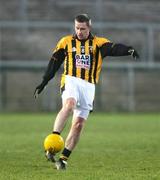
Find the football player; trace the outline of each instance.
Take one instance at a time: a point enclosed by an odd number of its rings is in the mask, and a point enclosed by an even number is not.
[[[61,80],[62,106],[54,122],[53,131],[54,134],[61,134],[61,133],[70,114],[74,115],[73,116],[71,128],[65,141],[65,146],[59,159],[55,163],[57,169],[66,169],[67,160],[71,154],[78,142],[86,121],[90,112],[93,108],[93,103],[95,95],[95,86],[98,82],[102,66],[103,59],[107,56],[132,56],[134,60],[139,58],[137,51],[133,47],[122,44],[112,42],[104,37],[99,37],[92,34],[91,29],[92,24],[90,17],[86,14],[80,14],[75,17],[74,25],[75,33],[72,35],[68,35],[61,38],[56,47],[50,60],[42,80],[42,83],[36,87],[35,94],[34,94],[36,98],[42,92],[44,88],[52,78],[53,78],[60,67],[63,63],[63,72]],[[49,158],[55,155],[49,154]]]

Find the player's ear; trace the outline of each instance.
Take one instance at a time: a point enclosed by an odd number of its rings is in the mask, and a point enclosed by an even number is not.
[[[91,32],[92,26],[91,25],[87,26],[89,27],[89,31]]]

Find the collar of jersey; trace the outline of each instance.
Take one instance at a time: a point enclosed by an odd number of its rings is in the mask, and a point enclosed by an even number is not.
[[[76,34],[73,34],[73,39],[77,39],[80,41],[87,41],[89,39],[93,40],[94,36],[91,32],[90,33],[87,39],[84,40],[79,40],[77,36]]]

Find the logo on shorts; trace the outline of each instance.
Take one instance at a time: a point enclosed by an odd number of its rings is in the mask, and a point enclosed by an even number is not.
[[[80,54],[81,55],[76,54],[75,57],[76,63],[76,67],[87,69],[90,69],[90,55]]]
[[[92,105],[90,104],[88,104],[88,107],[92,108]]]

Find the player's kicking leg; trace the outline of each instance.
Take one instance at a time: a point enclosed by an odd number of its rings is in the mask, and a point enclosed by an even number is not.
[[[73,117],[73,119],[70,131],[65,142],[65,147],[58,161],[56,161],[55,165],[58,171],[59,170],[64,170],[66,169],[67,161],[73,149],[74,149],[77,144],[79,140],[80,136],[81,133],[85,123],[85,119],[80,117]]]
[[[68,117],[69,117],[70,113],[73,112],[74,107],[75,109],[76,102],[74,98],[69,98],[64,101],[62,109],[60,111],[57,116],[55,120],[53,129],[53,133],[58,134],[60,134],[62,131],[64,127]],[[55,163],[56,161],[58,165],[58,163],[55,158],[55,154],[48,152],[47,151],[45,155],[47,159],[48,160]],[[63,163],[62,161],[61,163]]]

